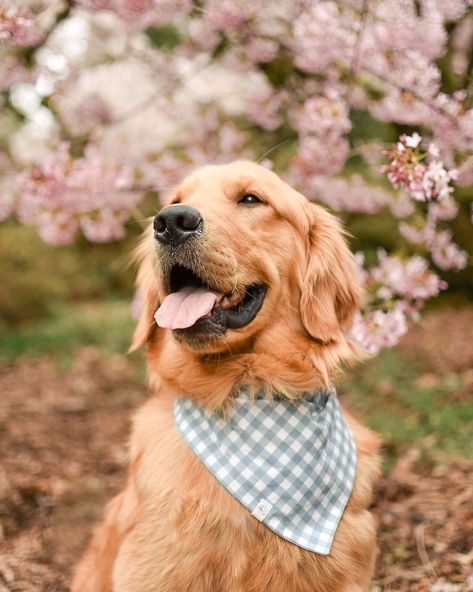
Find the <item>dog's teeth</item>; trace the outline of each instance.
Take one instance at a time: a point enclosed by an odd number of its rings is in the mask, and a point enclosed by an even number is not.
[[[243,299],[244,295],[236,292],[232,293],[232,294],[224,296],[224,298],[220,301],[219,306],[222,308],[230,308],[236,306]]]

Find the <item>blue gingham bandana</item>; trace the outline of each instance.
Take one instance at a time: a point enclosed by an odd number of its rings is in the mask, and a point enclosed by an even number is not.
[[[307,550],[325,555],[329,553],[340,520],[353,488],[356,470],[356,449],[353,436],[344,419],[334,390],[308,394],[301,400],[291,401],[280,397],[270,400],[259,394],[252,398],[242,389],[227,412],[211,411],[186,398],[176,400],[174,406],[175,421],[180,434],[209,471],[253,516],[281,537]]]

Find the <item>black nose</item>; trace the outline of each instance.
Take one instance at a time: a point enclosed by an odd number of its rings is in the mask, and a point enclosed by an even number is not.
[[[203,226],[203,221],[201,215],[196,209],[185,206],[175,205],[164,208],[154,219],[153,225],[155,238],[161,243],[176,246],[183,243],[184,241],[201,233]]]

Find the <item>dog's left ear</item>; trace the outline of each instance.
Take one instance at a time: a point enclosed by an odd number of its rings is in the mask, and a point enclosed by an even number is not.
[[[147,343],[157,328],[158,328],[154,319],[154,315],[159,306],[156,276],[148,240],[146,236],[135,252],[135,259],[139,262],[139,266],[136,283],[139,310],[138,317],[138,322],[134,332],[129,352],[135,351]]]
[[[350,327],[354,315],[361,305],[362,293],[359,276],[353,256],[348,247],[343,229],[337,219],[321,207],[308,202],[307,207],[310,223],[307,244],[307,259],[301,292],[300,310],[303,324],[307,331],[315,340],[325,343],[339,340]]]

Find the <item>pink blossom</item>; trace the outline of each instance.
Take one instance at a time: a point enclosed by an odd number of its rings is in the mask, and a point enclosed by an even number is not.
[[[456,24],[452,34],[451,42],[452,48],[452,68],[455,73],[463,76],[467,75],[473,35],[473,20],[471,16]]]
[[[363,314],[357,315],[350,332],[351,337],[371,353],[376,355],[382,348],[394,346],[403,334],[407,332],[409,320],[418,318],[418,313],[428,299],[434,297],[447,287],[445,282],[429,269],[428,261],[418,255],[405,259],[389,255],[381,249],[378,253],[378,264],[368,269],[363,268],[364,258],[357,255],[356,260],[361,269],[361,275],[367,296],[367,305]]]
[[[260,95],[260,96],[253,99],[248,106],[247,113],[249,119],[267,131],[275,131],[283,122],[281,109],[284,99],[283,95],[274,92],[271,87],[267,87]]]
[[[333,175],[339,173],[345,164],[349,153],[349,145],[347,140],[337,134],[328,134],[324,137],[312,135],[302,136],[299,142],[299,151],[297,156],[294,161],[294,167],[298,170],[298,174],[303,178],[307,176],[318,175]]]
[[[399,0],[383,0],[375,6],[372,25],[366,33],[366,42],[368,46],[375,44],[379,49],[378,53],[382,55],[388,53],[390,58],[396,50],[398,54],[412,52],[429,60],[438,58],[444,51],[447,37],[442,16],[438,9],[437,3],[426,6],[417,13],[415,2]]]
[[[389,85],[399,89],[408,97],[411,90],[412,92],[412,98],[419,96],[423,99],[430,99],[438,93],[440,85],[441,79],[440,71],[436,65],[429,62],[428,58],[416,52],[403,50],[402,52],[395,52],[392,58],[385,64],[387,70],[378,70],[374,68],[370,71],[377,75]]]
[[[439,221],[446,221],[453,220],[457,216],[459,207],[457,203],[450,195],[439,201],[431,202],[428,205],[428,220],[435,223]]]
[[[192,20],[189,26],[190,37],[198,46],[201,50],[209,52],[213,51],[217,46],[221,40],[221,34],[209,20],[205,18]]]
[[[32,73],[26,68],[21,60],[14,55],[7,55],[0,55],[0,92],[4,92],[9,91],[12,86],[16,84],[29,81],[32,77]]]
[[[437,159],[432,156],[439,153],[432,147],[427,152],[421,147],[418,133],[414,136],[402,135],[398,143],[392,146],[392,150],[383,152],[389,158],[390,163],[382,167],[381,172],[387,174],[388,178],[394,187],[403,189],[416,200],[423,201],[435,199],[440,200],[446,197],[454,190],[449,183],[457,177],[454,169],[446,170],[442,161]]]
[[[432,128],[435,142],[443,148],[471,151],[473,143],[473,109],[466,107],[467,94],[463,92],[456,92],[451,96],[441,93],[434,97],[430,108],[426,114],[426,123]]]
[[[451,232],[448,230],[437,233],[429,245],[433,261],[440,269],[447,270],[460,270],[466,267],[468,261],[468,257],[466,252],[453,242]]]
[[[356,36],[353,27],[353,21],[348,14],[344,15],[335,2],[331,1],[309,3],[307,10],[303,12],[294,24],[294,29],[292,45],[295,56],[295,64],[305,72],[314,73],[324,73],[331,64],[337,61],[346,62],[351,54],[350,51],[353,47]]]
[[[357,251],[359,252],[354,253],[354,258],[358,274],[359,281],[363,285],[365,285],[369,278],[369,273],[365,266],[365,254],[361,251]]]
[[[44,33],[39,29],[31,13],[25,8],[21,8],[5,5],[3,1],[0,4],[0,42],[5,44],[26,47],[38,45],[44,37]]]
[[[77,3],[87,9],[94,10],[111,10],[114,4],[114,0],[77,0]]]
[[[406,222],[401,222],[399,225],[399,230],[401,235],[405,240],[414,245],[421,245],[425,243],[428,246],[435,236],[435,224],[428,222],[422,227],[420,228]]]
[[[421,257],[416,255],[404,261],[397,257],[389,256],[385,251],[379,251],[378,256],[379,264],[370,269],[370,278],[377,286],[377,293],[383,298],[390,298],[398,296],[415,300],[427,300],[438,295],[441,289],[441,282],[438,276],[429,270],[428,262]],[[379,294],[379,290],[382,290],[382,294]]]
[[[369,110],[376,118],[386,121],[394,121],[401,124],[418,125],[424,122],[428,117],[430,112],[428,102],[433,101],[439,91],[441,80],[440,71],[436,65],[431,62],[431,57],[426,56],[417,50],[410,50],[404,45],[400,51],[398,44],[387,48],[385,52],[381,51],[374,32],[371,46],[365,42],[360,60],[368,80],[375,84],[383,96],[378,101],[371,101],[368,105]]]
[[[74,135],[85,135],[89,133],[95,128],[100,125],[108,124],[112,122],[112,116],[109,107],[99,95],[95,94],[91,94],[84,97],[69,109],[63,110],[62,115],[63,121]]]
[[[298,156],[294,161],[295,168],[303,179],[315,175],[334,175],[342,169],[348,157],[349,151],[349,145],[347,140],[341,136],[351,129],[351,123],[348,117],[348,108],[335,91],[329,91],[326,96],[315,96],[306,100],[301,111],[293,116],[294,124],[300,135]]]
[[[423,0],[424,9],[435,8],[439,12],[445,21],[454,21],[460,19],[464,15],[467,8],[472,6],[471,0],[450,0],[446,2],[442,0]]]
[[[86,8],[94,10],[110,10],[116,13],[124,22],[128,28],[134,30],[139,29],[143,29],[151,25],[160,26],[183,16],[187,14],[192,8],[192,4],[191,0],[78,0],[78,3]]]
[[[126,233],[124,225],[129,218],[129,213],[126,209],[120,210],[115,210],[105,209],[91,214],[82,216],[80,220],[80,227],[85,237],[92,242],[99,243],[104,243],[116,241],[124,237]]]
[[[44,242],[57,245],[63,245],[70,244],[76,237],[79,227],[78,221],[73,214],[66,211],[44,209],[36,212],[34,223],[40,236]]]
[[[271,61],[277,53],[279,46],[277,42],[271,39],[256,38],[251,39],[246,47],[246,52],[249,59],[255,63],[266,63]]]
[[[434,263],[441,269],[447,271],[452,270],[457,271],[466,267],[468,263],[468,254],[453,241],[451,230],[438,230],[436,226],[437,220],[432,217],[428,217],[424,226],[419,228],[404,222],[399,227],[402,236],[411,244],[424,246],[431,256]]]
[[[370,354],[375,355],[379,353],[383,348],[392,347],[397,344],[400,338],[407,332],[408,328],[407,320],[405,315],[399,308],[395,308],[389,311],[376,310],[368,313],[363,316],[360,313],[355,316],[352,327],[350,331],[350,337]]]
[[[338,177],[313,176],[302,182],[304,193],[315,201],[323,203],[333,210],[340,212],[347,212],[373,214],[380,211],[384,208],[392,203],[394,196],[380,187],[368,184],[360,174],[355,174],[348,178]]]
[[[410,196],[403,192],[399,192],[397,195],[393,195],[391,200],[388,205],[390,211],[396,218],[401,219],[405,218],[415,213],[416,209],[416,205],[410,197]]]
[[[336,95],[331,96],[315,96],[308,99],[304,104],[302,111],[296,120],[296,128],[303,134],[308,134],[313,133],[321,136],[330,133],[344,134],[351,130],[351,123],[348,114],[348,110],[346,104]]]
[[[440,161],[436,160],[429,163],[421,182],[421,191],[413,193],[413,196],[419,199],[423,199],[419,196],[425,196],[426,200],[435,199],[440,200],[446,198],[454,189],[449,185],[451,181],[456,179],[456,170],[452,169],[448,171],[444,168],[444,164]]]
[[[90,241],[101,242],[113,240],[124,235],[123,225],[129,217],[129,211],[139,200],[141,196],[134,188],[132,172],[128,167],[110,162],[90,149],[83,159],[74,160],[70,157],[68,144],[63,144],[58,147],[57,152],[46,157],[41,166],[32,168],[19,176],[19,191],[21,198],[17,214],[23,222],[35,225],[45,241],[60,244],[71,242],[79,230],[79,225]]]
[[[413,94],[394,87],[387,91],[385,96],[380,101],[371,102],[368,106],[369,111],[377,120],[388,122],[392,121],[400,124],[416,126],[422,124],[428,117],[429,110],[427,106],[416,99]]]
[[[206,17],[213,26],[217,29],[228,33],[229,32],[240,27],[250,19],[254,13],[257,6],[253,0],[206,0],[205,5]]]
[[[405,143],[406,147],[411,148],[417,148],[420,144],[422,140],[421,136],[416,132],[415,132],[410,136],[405,136]],[[429,152],[430,156],[438,156],[438,151],[434,151],[434,147],[432,146],[431,145]]]

